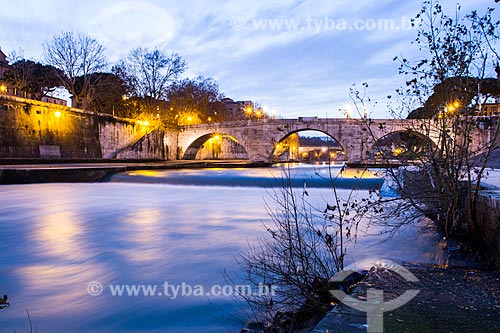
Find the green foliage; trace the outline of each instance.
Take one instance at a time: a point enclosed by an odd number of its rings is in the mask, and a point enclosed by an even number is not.
[[[167,96],[171,110],[178,118],[180,123],[189,124],[186,118],[190,117],[191,121],[195,121],[203,123],[223,121],[227,118],[227,110],[222,100],[224,97],[219,91],[218,85],[214,79],[206,78],[200,76],[195,79],[185,79],[181,81],[175,82],[171,85],[167,91]]]
[[[77,77],[75,87],[77,93],[81,93],[86,80],[91,83],[91,88],[88,90],[86,99],[87,107],[91,110],[101,113],[113,114],[117,116],[127,117],[126,106],[126,101],[124,97],[126,96],[128,92],[125,84],[121,78],[111,73],[94,73],[89,75],[86,79],[83,77]]]
[[[60,70],[50,65],[44,65],[38,62],[21,58],[19,58],[13,63],[5,73],[5,78],[7,83],[19,91],[23,92],[23,96],[38,100],[52,92],[61,85],[59,77],[64,75]]]

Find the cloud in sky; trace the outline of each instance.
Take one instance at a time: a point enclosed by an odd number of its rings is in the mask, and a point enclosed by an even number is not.
[[[415,32],[407,30],[408,22],[420,9],[420,1],[381,0],[376,2],[368,0],[355,1],[349,0],[322,1],[256,0],[251,2],[194,0],[181,1],[145,0],[89,0],[82,2],[59,0],[24,0],[18,1],[0,0],[1,8],[0,45],[6,53],[22,48],[28,58],[44,59],[42,43],[54,35],[67,30],[92,34],[107,48],[107,55],[111,62],[116,62],[136,46],[162,47],[167,51],[177,52],[185,58],[189,67],[187,75],[211,77],[216,79],[225,95],[238,100],[251,100],[268,105],[284,116],[293,117],[302,115],[340,117],[343,105],[349,101],[348,91],[354,82],[359,86],[366,81],[371,85],[367,93],[379,104],[372,110],[374,117],[387,117],[384,99],[404,82],[397,74],[397,64],[391,60],[397,55],[414,52],[409,47]],[[482,10],[495,4],[490,0],[480,0],[464,4],[464,12],[474,8]],[[391,20],[395,30],[376,25]],[[453,9],[454,4],[446,3],[446,7]],[[352,28],[356,22],[363,24]]]

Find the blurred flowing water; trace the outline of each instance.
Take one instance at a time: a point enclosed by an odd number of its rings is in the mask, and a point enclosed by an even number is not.
[[[0,332],[30,332],[25,309],[29,310],[32,322],[41,332],[237,332],[246,322],[230,297],[189,296],[172,299],[158,293],[153,296],[112,296],[107,286],[111,284],[147,284],[163,286],[163,283],[201,285],[208,289],[215,285],[225,285],[223,270],[235,275],[238,270],[234,257],[238,249],[244,249],[263,233],[262,222],[270,221],[263,204],[270,203],[269,182],[281,178],[279,171],[266,169],[226,170],[205,170],[153,171],[136,171],[113,176],[105,183],[10,185],[0,187],[0,294],[8,294],[11,306],[0,311]],[[444,254],[435,246],[440,239],[435,232],[421,232],[421,225],[417,224],[406,228],[387,241],[381,229],[369,229],[369,235],[361,229],[358,243],[350,249],[349,262],[369,257],[426,262],[441,262]],[[329,173],[328,168],[299,168],[290,169],[300,189],[306,179],[310,202],[323,209],[327,201],[331,201],[332,191],[328,186],[314,185],[312,178]],[[343,176],[373,183],[380,177],[349,172]],[[88,284],[95,281],[105,288],[100,296],[89,295]],[[339,189],[339,195],[348,196],[350,189]],[[358,196],[367,196],[367,190],[359,190]],[[261,179],[254,182],[248,178]]]

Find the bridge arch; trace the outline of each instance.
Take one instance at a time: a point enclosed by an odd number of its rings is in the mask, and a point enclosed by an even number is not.
[[[392,131],[375,140],[367,154],[367,159],[388,158],[399,158],[401,159],[420,158],[436,147],[436,143],[428,136],[417,131],[407,129],[401,130]]]
[[[322,119],[315,117],[301,117],[297,119],[275,119],[243,120],[220,123],[192,125],[181,127],[176,139],[177,152],[176,157],[180,159],[185,155],[189,158],[197,158],[194,152],[202,147],[204,142],[201,137],[207,135],[204,139],[208,140],[211,136],[220,133],[233,137],[246,151],[249,160],[256,162],[272,162],[275,145],[288,135],[301,131],[319,131],[335,139],[345,152],[348,162],[362,162],[369,159],[368,153],[382,138],[395,132],[413,131],[427,137],[436,145],[441,141],[441,136],[432,120],[398,119]]]
[[[192,141],[186,149],[182,157],[185,160],[193,160],[198,159],[202,160],[207,159],[248,159],[248,153],[244,146],[234,137],[228,134],[215,132],[211,132],[202,135]]]
[[[328,161],[339,158],[343,160],[345,159],[346,151],[338,139],[328,132],[328,131],[307,126],[307,127],[293,129],[280,137],[277,141],[273,143],[273,147],[271,155],[271,160],[275,160],[287,149],[291,149],[290,144],[287,140],[302,132],[315,132],[320,133],[329,138],[334,144],[325,141],[325,146],[317,146],[320,151],[320,155],[324,154],[327,155],[326,160]],[[306,159],[305,152],[300,150],[300,142],[297,142],[296,152],[289,152],[290,159],[296,160],[311,159],[308,153]],[[319,157],[317,153],[315,153],[317,158]],[[307,148],[313,148],[312,146]]]

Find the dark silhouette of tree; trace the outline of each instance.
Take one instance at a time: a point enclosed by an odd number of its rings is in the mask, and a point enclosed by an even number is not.
[[[433,93],[425,102],[423,107],[413,111],[408,115],[408,119],[428,119],[436,116],[445,105],[457,102],[461,105],[470,105],[477,96],[479,90],[484,101],[491,97],[500,97],[500,79],[496,78],[488,78],[460,77],[450,77],[437,84],[433,89]]]
[[[173,112],[178,119],[180,124],[201,123],[223,121],[227,119],[227,110],[222,100],[225,97],[219,91],[218,85],[214,79],[206,78],[200,76],[195,79],[186,79],[172,84],[167,92],[167,96],[170,106],[170,112]]]
[[[60,70],[49,65],[45,65],[34,61],[20,58],[13,63],[5,73],[6,82],[19,91],[23,92],[23,97],[39,100],[48,95],[62,85],[61,84],[59,77],[64,75]]]
[[[114,74],[110,73],[95,73],[90,75],[90,78],[78,77],[75,82],[75,88],[77,93],[80,93],[83,88],[86,81],[93,82],[93,84],[87,93],[86,102],[88,108],[97,112],[111,114],[118,116],[127,116],[126,103],[127,105],[126,97],[129,92],[126,85],[121,78]]]
[[[91,75],[102,71],[107,66],[107,62],[104,52],[104,47],[93,38],[87,35],[75,35],[71,32],[65,32],[60,35],[55,36],[44,45],[45,55],[47,63],[62,71],[63,75],[60,74],[61,72],[56,72],[62,84],[73,96],[76,103],[75,107],[86,107],[85,99],[88,98],[90,91],[95,84],[96,75]],[[77,82],[79,77],[83,78],[83,82]]]

